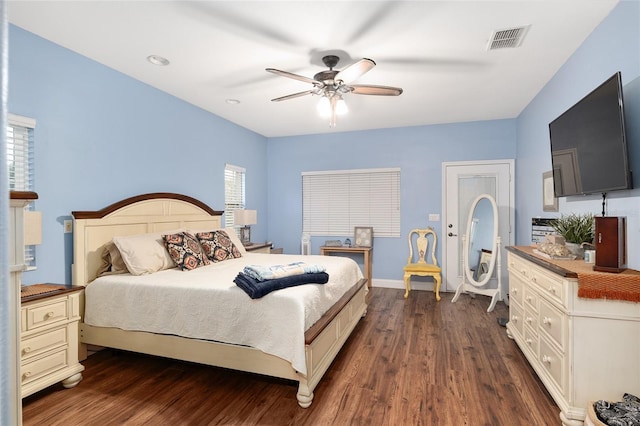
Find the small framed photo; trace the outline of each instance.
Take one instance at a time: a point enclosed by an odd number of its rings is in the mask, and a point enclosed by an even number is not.
[[[553,172],[549,171],[543,173],[542,185],[543,191],[543,211],[548,212],[558,212],[558,200],[554,194],[554,189]]]
[[[373,227],[354,227],[354,246],[359,247],[373,247]]]

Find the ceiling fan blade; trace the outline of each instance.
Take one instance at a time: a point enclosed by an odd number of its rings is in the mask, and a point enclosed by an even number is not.
[[[284,71],[279,70],[272,68],[266,68],[266,71],[278,75],[294,79],[305,82],[310,83],[315,85],[319,83],[319,82],[313,79],[303,76]]]
[[[277,98],[272,99],[273,102],[277,102],[303,96],[310,94],[313,94],[317,91],[313,90],[309,90],[301,92],[300,92],[284,96]]]
[[[365,85],[349,85],[350,88],[352,88],[351,93],[355,94],[368,95],[393,96],[400,96],[403,92],[402,88],[387,86]]]
[[[338,73],[334,78],[335,81],[340,80],[347,84],[355,80],[364,74],[372,69],[376,64],[373,60],[364,58],[348,66]]]

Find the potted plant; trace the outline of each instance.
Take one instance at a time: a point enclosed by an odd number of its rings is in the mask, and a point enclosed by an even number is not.
[[[550,224],[558,234],[564,237],[567,248],[579,258],[583,255],[582,243],[592,244],[594,236],[594,215],[590,213],[579,214],[575,213],[567,214],[550,222]]]

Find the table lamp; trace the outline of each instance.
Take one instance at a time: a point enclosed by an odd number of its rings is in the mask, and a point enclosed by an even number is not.
[[[234,225],[238,225],[241,226],[240,231],[240,238],[243,245],[246,246],[252,245],[250,235],[250,225],[257,224],[257,210],[234,210]]]

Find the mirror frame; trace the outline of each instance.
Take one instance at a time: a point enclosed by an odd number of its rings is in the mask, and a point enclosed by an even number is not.
[[[497,204],[494,197],[488,194],[481,194],[474,199],[468,214],[466,231],[463,252],[464,260],[463,264],[465,276],[471,284],[477,287],[481,287],[487,284],[493,276],[496,263],[496,251],[498,235],[498,211]],[[470,263],[469,254],[469,249],[471,244],[470,237],[471,228],[472,228],[473,213],[480,202],[485,199],[489,201],[493,210],[493,237],[491,250],[492,252],[491,261],[489,265],[487,273],[482,281],[476,281],[469,267]]]

